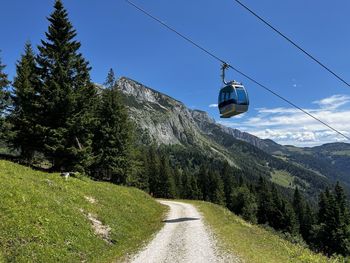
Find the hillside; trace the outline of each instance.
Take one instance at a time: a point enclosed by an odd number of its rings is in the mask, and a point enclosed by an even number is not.
[[[230,253],[235,254],[245,262],[277,262],[275,263],[285,262],[344,262],[340,259],[332,258],[328,258],[320,254],[317,254],[298,244],[294,244],[281,237],[274,233],[259,226],[255,226],[238,217],[226,209],[217,205],[200,201],[189,201],[193,204],[203,213],[206,223],[210,226],[219,242],[222,249]]]
[[[139,142],[146,145],[153,143],[170,147],[180,145],[192,151],[196,151],[203,156],[216,157],[228,162],[231,166],[241,169],[250,180],[256,180],[260,176],[264,177],[289,191],[297,186],[305,192],[311,199],[315,200],[320,191],[338,180],[347,185],[346,171],[350,162],[348,144],[343,144],[343,148],[334,145],[333,154],[329,151],[319,151],[317,147],[308,149],[280,145],[270,140],[264,140],[250,134],[218,124],[205,112],[197,110],[191,110],[179,101],[130,79],[123,77],[118,82],[131,117],[137,129]],[[173,154],[174,160],[179,152]],[[329,161],[330,153],[333,159]]]
[[[300,148],[301,147],[289,146],[280,146],[279,149],[269,152],[274,155],[278,156],[296,164],[300,165],[308,169],[310,169],[326,177],[330,180],[334,182],[338,180],[342,182],[346,186],[349,191],[350,187],[350,178],[349,174],[350,168],[350,144],[342,143],[331,143],[320,146]]]
[[[0,253],[0,262],[109,262],[122,257],[138,248],[146,240],[162,227],[162,220],[165,209],[143,192],[136,189],[117,186],[109,183],[96,182],[86,179],[70,178],[66,181],[57,174],[50,174],[34,171],[28,168],[9,162],[0,160]]]

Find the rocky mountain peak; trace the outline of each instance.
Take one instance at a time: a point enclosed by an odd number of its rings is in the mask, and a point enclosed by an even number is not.
[[[118,85],[123,93],[128,96],[133,96],[136,100],[140,102],[157,103],[161,104],[167,101],[169,102],[171,101],[173,105],[174,104],[178,104],[184,107],[183,103],[180,102],[169,96],[158,91],[152,89],[136,81],[126,77],[121,77],[117,82]]]
[[[192,116],[197,122],[198,123],[215,123],[215,122],[214,118],[210,117],[208,113],[204,111],[194,109],[196,110],[191,110]]]
[[[138,124],[136,125],[151,136],[155,142],[166,144],[188,144],[198,143],[203,140],[202,135],[215,135],[218,130],[228,135],[240,140],[245,141],[261,149],[268,148],[268,143],[250,134],[218,124],[213,118],[209,116],[207,112],[200,110],[192,110],[188,108],[181,102],[171,97],[160,92],[145,86],[138,82],[128,78],[123,77],[118,80],[118,85],[124,96],[129,109],[131,118]]]
[[[151,140],[152,141],[158,144],[193,144],[197,142],[198,136],[198,127],[197,127],[190,111],[184,104],[160,92],[156,91],[128,78],[123,77],[118,80],[118,85],[123,95],[130,112],[130,116],[135,122],[141,133],[147,133]]]

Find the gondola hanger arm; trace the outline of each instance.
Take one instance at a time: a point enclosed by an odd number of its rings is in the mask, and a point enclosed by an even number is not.
[[[224,62],[224,64],[223,62],[221,68],[222,72],[222,75],[221,73],[222,80],[225,85],[228,85],[228,82],[226,82],[225,77],[225,72],[230,66],[230,65]]]

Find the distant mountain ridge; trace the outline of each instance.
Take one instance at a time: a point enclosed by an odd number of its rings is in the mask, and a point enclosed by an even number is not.
[[[302,148],[291,146],[283,146],[269,139],[261,139],[248,133],[220,125],[204,111],[189,109],[181,102],[153,89],[149,88],[138,82],[122,76],[117,82],[129,110],[130,116],[137,128],[139,139],[144,144],[152,143],[170,145],[182,145],[186,147],[196,147],[203,152],[220,155],[222,158],[226,158],[231,164],[244,169],[254,168],[270,177],[271,181],[279,182],[278,176],[287,176],[290,184],[283,187],[293,187],[298,184],[301,188],[313,187],[317,189],[338,180],[350,187],[350,176],[347,171],[350,171],[350,144],[328,144],[311,148]]]

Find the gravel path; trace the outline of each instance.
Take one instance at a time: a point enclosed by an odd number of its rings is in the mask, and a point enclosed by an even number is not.
[[[170,207],[170,211],[165,221],[165,225],[147,247],[132,259],[132,263],[164,263],[168,262],[174,263],[179,262],[184,263],[189,262],[193,263],[218,262],[241,262],[233,256],[220,254],[215,245],[215,241],[204,224],[200,214],[194,206],[186,203],[169,201],[161,201],[159,202]]]

